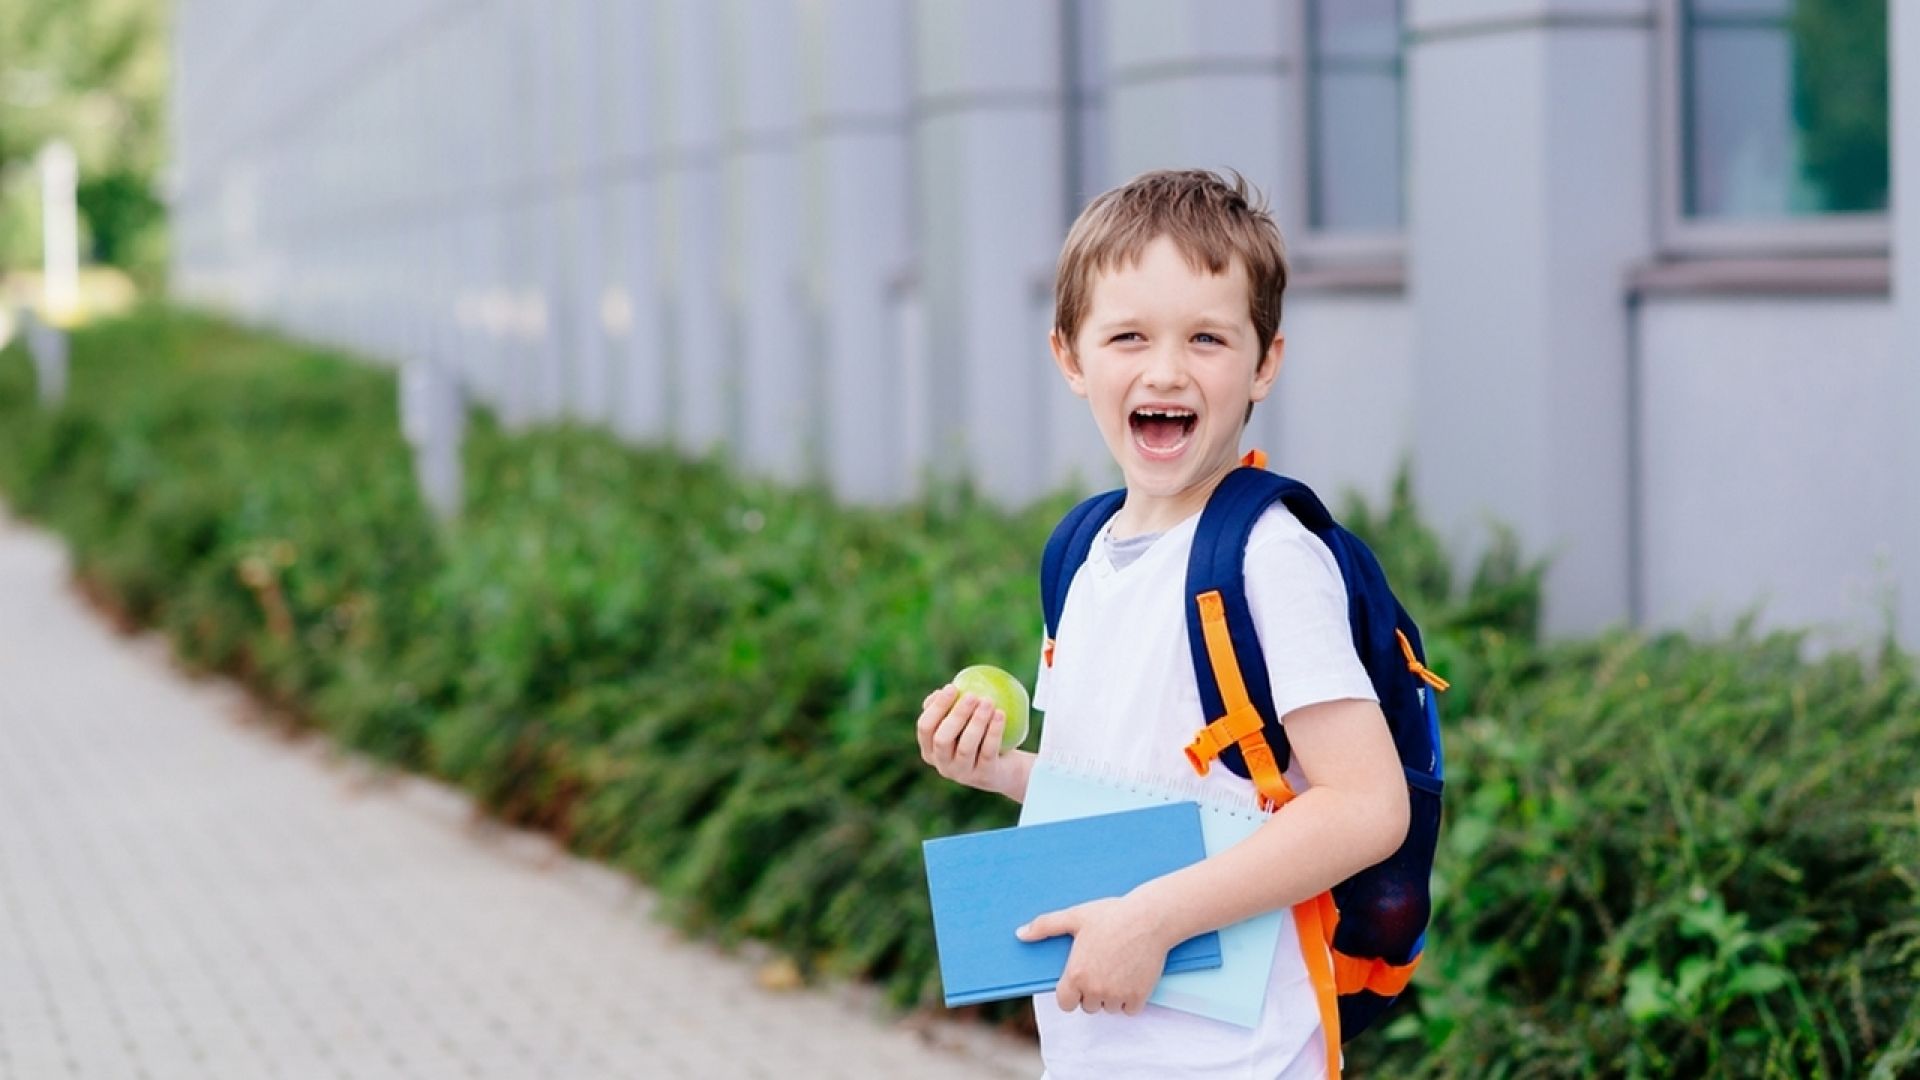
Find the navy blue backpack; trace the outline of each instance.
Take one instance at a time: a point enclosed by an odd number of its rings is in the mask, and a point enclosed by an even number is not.
[[[1272,503],[1281,502],[1331,550],[1346,583],[1353,643],[1377,693],[1408,781],[1411,814],[1407,837],[1395,854],[1293,909],[1330,1046],[1356,1034],[1377,1019],[1403,991],[1421,958],[1430,911],[1429,882],[1441,813],[1443,771],[1436,694],[1448,685],[1426,667],[1418,629],[1391,591],[1377,560],[1362,542],[1337,523],[1307,486],[1266,470],[1257,451],[1215,489],[1197,524],[1186,580],[1188,634],[1204,723],[1185,753],[1202,776],[1216,759],[1234,773],[1253,781],[1265,805],[1279,807],[1294,796],[1282,775],[1290,758],[1287,737],[1274,710],[1266,669],[1246,598],[1243,559],[1253,525]],[[1126,492],[1117,490],[1092,497],[1072,509],[1055,529],[1042,558],[1041,591],[1047,634],[1044,662],[1052,664],[1054,641],[1070,584],[1101,528],[1121,506]]]

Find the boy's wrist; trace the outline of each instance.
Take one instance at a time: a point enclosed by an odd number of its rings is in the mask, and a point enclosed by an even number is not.
[[[1128,893],[1125,898],[1132,911],[1132,915],[1159,947],[1169,951],[1176,945],[1201,931],[1197,929],[1187,933],[1181,926],[1175,897],[1167,879],[1163,877],[1145,883]]]
[[[1023,802],[1035,755],[1031,752],[1016,749],[1005,752],[1000,756],[998,769],[994,770],[988,790],[1017,802]]]

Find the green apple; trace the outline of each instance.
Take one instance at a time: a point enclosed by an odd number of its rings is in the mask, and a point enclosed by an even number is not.
[[[972,665],[958,672],[953,679],[953,685],[961,691],[984,699],[1001,710],[1006,715],[1006,723],[1001,740],[1001,749],[1003,753],[1022,744],[1029,733],[1029,697],[1025,686],[1010,673],[992,665]]]

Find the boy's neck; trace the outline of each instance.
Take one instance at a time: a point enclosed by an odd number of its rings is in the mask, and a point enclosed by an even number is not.
[[[1217,471],[1207,479],[1176,494],[1160,496],[1147,495],[1129,488],[1125,501],[1114,517],[1109,535],[1112,539],[1121,540],[1136,536],[1165,532],[1203,510],[1214,491],[1239,462],[1235,461]]]

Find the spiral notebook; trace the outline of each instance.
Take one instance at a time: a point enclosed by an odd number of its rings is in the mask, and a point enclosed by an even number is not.
[[[1162,804],[1192,801],[1198,805],[1205,850],[1210,855],[1226,850],[1252,834],[1271,816],[1246,805],[1224,803],[1195,784],[1170,786],[1158,780],[1129,777],[1080,762],[1044,758],[1034,763],[1019,824],[1025,827]],[[1251,1028],[1258,1025],[1285,913],[1274,911],[1219,930],[1222,963],[1215,969],[1167,973],[1149,998],[1151,1003]]]
[[[1014,931],[1037,916],[1095,899],[1120,895],[1149,880],[1199,861],[1205,852],[1199,810],[1190,802],[1131,808],[1028,827],[1001,829],[927,840],[923,847],[944,996],[949,1007],[1030,995],[1055,988],[1065,967],[1073,939],[1065,936],[1034,942],[1019,941]],[[1168,954],[1167,971],[1217,967],[1222,961],[1217,933],[1208,932],[1179,944]]]

